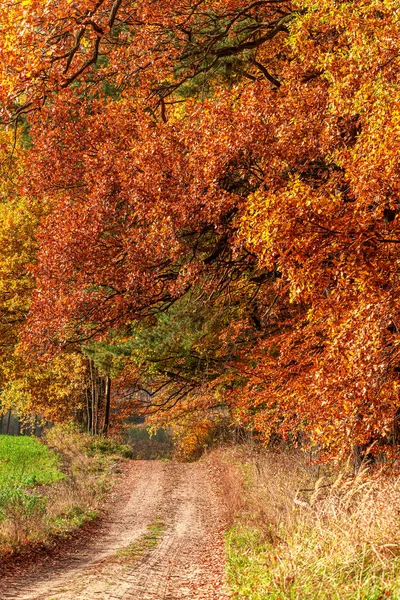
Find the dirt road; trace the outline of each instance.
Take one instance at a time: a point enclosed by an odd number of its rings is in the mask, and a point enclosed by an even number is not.
[[[224,555],[221,528],[221,508],[207,467],[200,463],[187,464],[157,461],[133,461],[124,481],[124,499],[115,502],[115,510],[111,511],[104,528],[91,541],[78,551],[58,562],[55,567],[19,579],[18,583],[1,592],[1,599],[8,600],[205,600],[227,599],[223,587]],[[141,540],[148,530],[148,526],[157,521],[163,523],[163,529],[154,546],[144,552],[142,556],[134,560],[125,557],[121,560],[119,550],[125,549],[136,540]]]

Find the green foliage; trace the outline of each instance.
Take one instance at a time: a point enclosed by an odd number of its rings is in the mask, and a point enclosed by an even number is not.
[[[110,372],[115,376],[121,372],[127,359],[145,368],[148,375],[161,375],[176,370],[188,377],[214,377],[213,367],[222,344],[219,338],[221,333],[237,315],[237,306],[219,306],[218,303],[211,305],[195,300],[198,291],[191,296],[183,298],[175,303],[167,310],[150,319],[135,323],[124,333],[111,332],[107,341],[97,342],[83,347],[84,352],[93,360],[95,365],[103,372]]]
[[[5,487],[0,490],[0,520],[4,520],[11,514],[18,514],[26,518],[32,518],[35,514],[35,516],[44,514],[46,510],[47,498],[34,492],[28,492],[21,486],[15,487]]]
[[[123,369],[124,365],[124,360],[131,355],[131,346],[129,341],[127,342],[119,335],[115,332],[110,332],[108,341],[94,342],[82,345],[83,352],[88,358],[92,360],[95,366],[102,374],[109,374],[114,377],[119,375]]]
[[[204,99],[211,96],[222,86],[231,87],[238,83],[243,77],[250,77],[255,81],[255,76],[249,74],[256,56],[256,50],[247,50],[239,54],[231,53],[226,56],[220,55],[216,61],[215,57],[217,53],[233,46],[238,46],[247,39],[249,29],[257,27],[257,20],[253,17],[245,18],[231,28],[228,21],[210,10],[207,25],[200,29],[198,39],[191,40],[191,47],[186,47],[182,57],[175,67],[175,79],[182,79],[185,72],[192,67],[194,61],[199,61],[199,73],[192,77],[178,88],[177,96],[183,98],[191,98]],[[220,39],[213,47],[213,52],[206,52],[202,46],[203,35]],[[225,35],[226,28],[230,28],[230,36]]]
[[[89,455],[93,455],[97,454],[109,456],[113,456],[118,455],[124,458],[132,458],[132,449],[129,445],[120,443],[113,439],[100,436],[95,436],[90,438],[86,447],[86,450]]]
[[[142,325],[135,330],[131,345],[133,355],[140,364],[145,363],[150,373],[161,374],[176,370],[188,378],[212,379],[219,374],[214,368],[219,359],[218,355],[222,346],[220,335],[235,316],[235,307],[212,305],[196,302],[194,297],[179,300],[165,312],[160,314],[151,326]]]
[[[73,529],[81,527],[84,523],[95,520],[99,516],[99,511],[91,509],[86,509],[79,505],[74,505],[62,514],[52,519],[51,530],[53,534],[64,534]]]

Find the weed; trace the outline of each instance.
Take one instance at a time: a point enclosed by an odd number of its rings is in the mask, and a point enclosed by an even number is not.
[[[88,444],[86,450],[89,455],[93,455],[97,453],[107,455],[109,456],[116,455],[120,456],[124,458],[132,458],[133,454],[132,448],[126,444],[122,444],[112,439],[99,436],[95,436]]]
[[[133,562],[147,553],[158,544],[159,539],[163,535],[165,528],[164,521],[158,520],[147,526],[147,530],[145,534],[125,548],[118,550],[116,554],[119,562]]]

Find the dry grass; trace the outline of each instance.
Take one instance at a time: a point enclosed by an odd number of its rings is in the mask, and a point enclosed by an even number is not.
[[[238,516],[244,509],[247,503],[245,500],[244,489],[244,476],[242,466],[243,466],[239,459],[238,451],[234,452],[219,448],[213,450],[209,453],[204,455],[203,460],[206,460],[215,473],[215,479],[218,483],[218,489],[223,500],[224,514],[224,522],[230,526],[234,524]]]
[[[267,599],[351,599],[380,600],[384,598],[400,598],[400,479],[382,471],[371,473],[362,469],[355,478],[345,465],[340,472],[310,465],[304,455],[294,452],[256,452],[244,448],[225,451],[224,460],[229,466],[236,465],[244,478],[244,505],[227,537],[229,578],[234,598]]]

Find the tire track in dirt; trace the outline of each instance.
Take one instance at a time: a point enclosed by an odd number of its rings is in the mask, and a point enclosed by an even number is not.
[[[126,480],[128,490],[126,502],[111,513],[107,527],[86,548],[74,556],[62,561],[55,569],[48,569],[30,580],[23,578],[15,585],[10,587],[2,593],[3,600],[184,600],[224,600],[228,598],[223,589],[224,555],[222,532],[221,507],[206,465],[199,463],[188,464],[157,461],[135,461]],[[121,564],[114,559],[118,549],[122,549],[141,537],[147,531],[147,526],[158,519],[164,522],[165,530],[157,545],[134,564]]]

